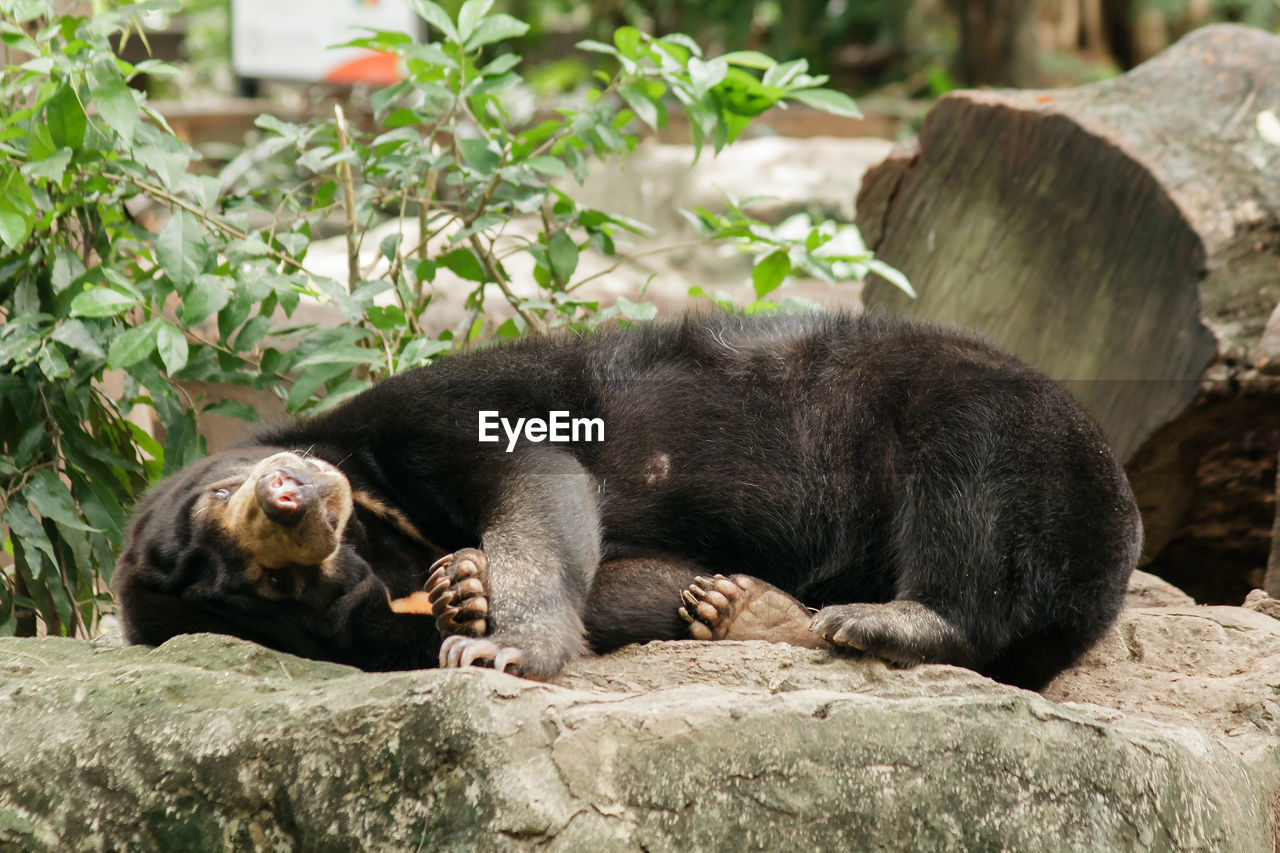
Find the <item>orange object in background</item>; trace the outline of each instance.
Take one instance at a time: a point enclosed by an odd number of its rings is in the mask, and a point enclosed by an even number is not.
[[[400,81],[403,77],[399,65],[398,57],[392,54],[371,51],[365,56],[345,63],[335,68],[325,76],[324,82],[346,84],[391,85]]]
[[[231,25],[233,69],[238,78],[250,80],[266,79],[347,84],[391,85],[403,78],[395,57],[359,47],[333,47],[367,35],[372,31],[397,31],[421,39],[424,25],[405,0],[231,0]]]

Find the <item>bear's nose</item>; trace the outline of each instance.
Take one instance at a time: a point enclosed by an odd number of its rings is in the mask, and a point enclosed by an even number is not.
[[[294,468],[281,466],[270,469],[259,477],[255,490],[256,497],[263,512],[274,522],[286,527],[296,525],[316,498],[316,487],[309,474]]]

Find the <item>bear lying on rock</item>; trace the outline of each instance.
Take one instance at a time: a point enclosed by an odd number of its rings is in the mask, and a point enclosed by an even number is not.
[[[961,332],[884,316],[707,314],[595,333],[530,337],[405,372],[314,418],[260,430],[247,445],[208,457],[157,485],[139,506],[113,581],[128,640],[154,644],[183,632],[225,632],[289,652],[375,670],[479,664],[546,680],[574,656],[652,639],[769,639],[858,651],[901,665],[935,661],[966,666],[1005,682],[1035,689],[1077,659],[1114,621],[1142,543],[1138,511],[1121,467],[1092,421],[1065,391],[1006,352]]]

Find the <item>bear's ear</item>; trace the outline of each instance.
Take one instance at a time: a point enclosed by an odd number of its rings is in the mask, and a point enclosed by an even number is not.
[[[220,561],[235,558],[231,555],[214,553],[198,543],[200,526],[195,510],[209,478],[210,459],[155,485],[136,509],[111,580],[111,587],[126,641],[130,643],[158,644],[179,633],[202,631],[228,632],[223,626],[212,623],[186,593],[194,586],[216,587]]]
[[[111,585],[125,642],[129,644],[157,645],[178,634],[217,629],[208,625],[196,608],[154,582],[159,572],[135,561],[126,553],[117,564]]]
[[[128,550],[118,563],[112,584],[125,641],[130,644],[158,645],[180,634],[209,633],[229,635],[304,657],[327,659],[326,644],[333,631],[314,621],[314,614],[303,614],[295,603],[267,601],[253,594],[223,589],[216,581],[233,570],[217,564],[220,555],[187,553],[175,564],[138,563]]]

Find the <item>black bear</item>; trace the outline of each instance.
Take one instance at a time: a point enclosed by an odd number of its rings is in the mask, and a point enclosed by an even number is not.
[[[1141,524],[1124,472],[1095,425],[1065,390],[1002,350],[961,332],[885,316],[708,314],[591,334],[533,337],[456,356],[397,376],[314,418],[260,430],[249,445],[209,457],[156,486],[137,512],[113,582],[128,640],[154,644],[183,631],[227,632],[294,653],[379,669],[480,663],[538,678],[553,678],[573,656],[649,639],[756,637],[858,650],[895,663],[941,662],[963,665],[1008,683],[1036,688],[1077,659],[1113,621],[1141,549]]]

